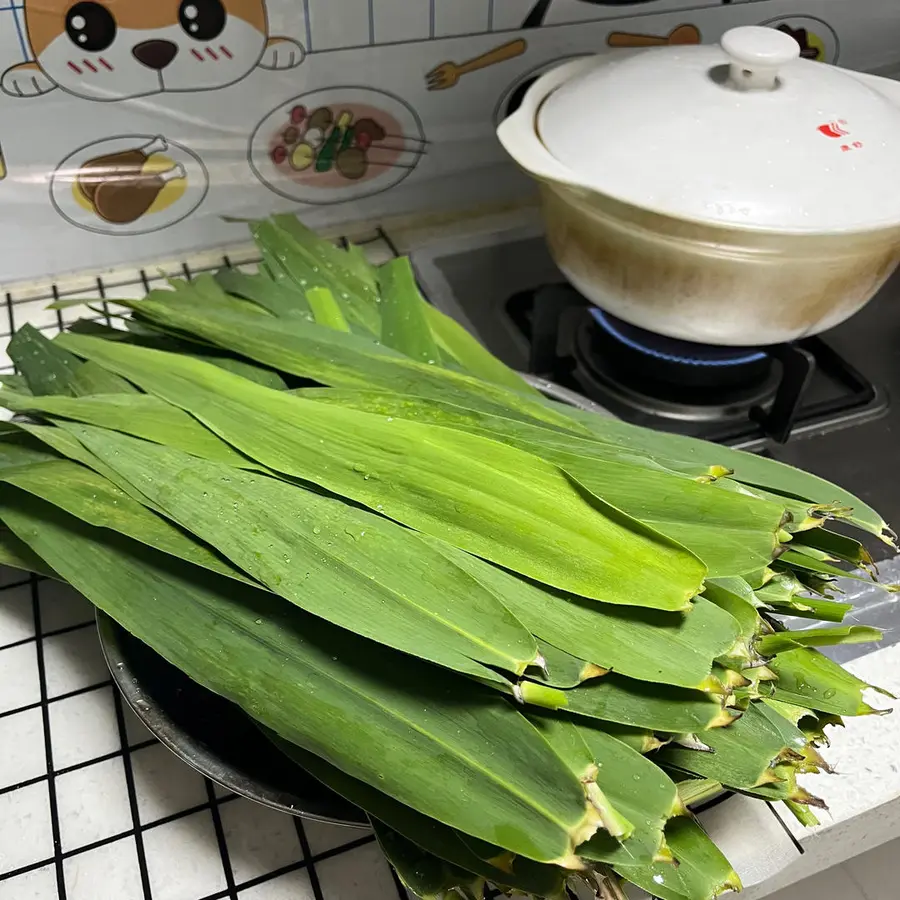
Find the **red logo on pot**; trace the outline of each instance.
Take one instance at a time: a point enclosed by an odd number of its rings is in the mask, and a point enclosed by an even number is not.
[[[834,138],[840,138],[850,134],[849,130],[845,128],[846,120],[837,120],[819,125],[817,130],[827,137]]]

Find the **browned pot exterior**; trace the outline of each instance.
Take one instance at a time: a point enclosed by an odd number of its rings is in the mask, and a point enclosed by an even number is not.
[[[570,281],[592,302],[629,323],[666,335],[691,341],[733,346],[757,346],[793,340],[828,329],[852,315],[870,299],[900,263],[900,227],[855,234],[790,234],[736,229],[681,220],[631,206],[598,193],[561,184],[541,182],[541,190],[548,243],[555,262]]]

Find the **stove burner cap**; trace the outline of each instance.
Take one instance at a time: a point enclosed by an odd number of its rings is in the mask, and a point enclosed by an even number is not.
[[[597,324],[609,335],[627,347],[654,359],[677,365],[720,368],[745,365],[763,361],[767,358],[766,353],[755,348],[718,346],[691,342],[668,337],[629,324],[596,307],[591,307],[590,312]]]

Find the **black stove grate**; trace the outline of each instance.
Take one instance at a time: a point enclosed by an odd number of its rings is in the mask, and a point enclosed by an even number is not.
[[[793,438],[826,432],[879,417],[887,410],[887,396],[819,337],[762,348],[708,346],[669,338],[630,325],[593,306],[568,284],[549,284],[514,295],[505,306],[507,315],[529,345],[528,370],[532,374],[584,395],[626,421],[751,449],[763,446],[767,440],[783,443]]]

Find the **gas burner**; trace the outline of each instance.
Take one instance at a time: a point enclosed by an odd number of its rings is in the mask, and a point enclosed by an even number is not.
[[[818,338],[765,348],[711,346],[674,339],[633,326],[588,303],[570,284],[552,284],[514,295],[506,305],[507,315],[530,344],[528,371],[586,396],[619,417],[635,423],[747,447],[760,446],[767,438],[784,443],[794,432],[823,430],[877,417],[887,408],[882,395],[865,379]],[[837,388],[827,399],[807,398],[807,388],[816,373]]]

